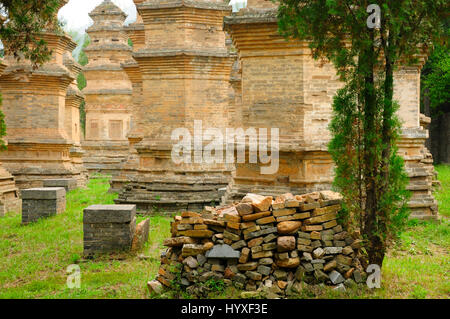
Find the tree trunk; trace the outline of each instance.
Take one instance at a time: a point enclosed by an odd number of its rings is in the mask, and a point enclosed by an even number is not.
[[[372,45],[362,54],[361,61],[363,65],[364,79],[363,77],[364,125],[364,173],[366,198],[365,201],[365,210],[363,234],[367,242],[366,247],[370,263],[377,261],[378,263],[384,256],[384,248],[378,235],[378,231],[377,212],[378,208],[377,201],[377,187],[375,179],[378,173],[378,161],[376,153],[376,125],[377,101],[375,89],[375,85],[374,64],[376,60],[374,46]],[[372,44],[374,38],[373,31],[370,31]]]

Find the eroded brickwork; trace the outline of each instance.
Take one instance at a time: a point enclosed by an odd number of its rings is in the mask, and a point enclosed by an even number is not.
[[[23,59],[18,62],[12,57],[4,58],[7,66],[0,78],[0,88],[3,99],[2,110],[5,115],[7,131],[8,150],[0,154],[0,158],[6,169],[16,178],[16,183],[19,188],[41,187],[43,179],[58,178],[74,178],[79,179],[80,172],[75,166],[69,153],[74,144],[66,131],[65,104],[67,89],[74,80],[73,73],[63,65],[63,55],[74,48],[75,44],[70,38],[61,31],[55,32],[53,27],[40,33],[39,37],[46,41],[49,48],[52,52],[51,60],[34,71],[29,61]],[[60,7],[68,1],[60,0]]]
[[[21,200],[19,197],[19,191],[16,186],[14,177],[3,167],[0,161],[0,217],[4,216],[8,212],[12,211],[17,212],[21,212]],[[1,59],[0,62],[0,74],[2,74],[6,66]]]
[[[128,134],[128,140],[129,146],[127,158],[123,162],[119,171],[115,172],[110,183],[111,187],[110,191],[114,192],[118,192],[130,181],[135,179],[138,172],[139,162],[139,155],[134,145],[141,141],[143,137],[143,125],[138,125],[138,120],[145,115],[145,108],[142,107],[143,103],[142,84],[142,74],[138,64],[131,56],[130,59],[121,65],[127,74],[132,84],[132,100],[131,121],[130,130]],[[142,18],[138,13],[136,22],[129,25],[124,28],[133,44],[133,49],[135,52],[145,47],[145,29]]]
[[[172,146],[177,142],[171,140],[172,131],[178,127],[187,128],[193,134],[194,120],[202,120],[204,128],[215,127],[223,130],[227,125],[227,109],[230,96],[229,78],[233,60],[230,56],[225,43],[226,36],[223,30],[223,17],[231,12],[225,1],[155,1],[149,2],[135,1],[139,13],[143,20],[145,35],[145,46],[136,46],[133,57],[137,64],[128,64],[125,68],[130,75],[139,69],[141,79],[132,79],[134,89],[142,90],[141,103],[134,104],[133,117],[134,148],[137,153],[127,163],[133,165],[138,164],[133,173],[129,171],[121,174],[122,178],[129,179],[129,183],[122,186],[117,203],[136,203],[139,210],[147,211],[162,208],[166,211],[200,208],[204,205],[219,201],[218,189],[228,184],[231,167],[223,164],[175,164],[171,157]],[[115,179],[120,185],[120,178]]]
[[[225,202],[240,198],[250,191],[268,195],[275,195],[290,191],[299,193],[328,188],[331,181],[332,161],[326,150],[326,144],[329,138],[328,125],[331,113],[330,105],[334,94],[342,84],[338,81],[332,66],[327,65],[322,67],[320,63],[310,59],[307,45],[299,41],[286,42],[277,32],[276,12],[267,8],[260,10],[251,7],[241,11],[238,15],[225,19],[226,30],[230,31],[234,44],[239,51],[240,69],[232,79],[237,103],[242,105],[235,107],[235,113],[241,120],[231,120],[247,128],[278,128],[280,139],[279,151],[280,155],[279,169],[275,174],[267,175],[261,174],[261,163],[248,164],[248,156],[245,164],[236,163],[236,170],[224,200]],[[265,3],[256,3],[260,8]],[[240,74],[241,80],[235,79]]]

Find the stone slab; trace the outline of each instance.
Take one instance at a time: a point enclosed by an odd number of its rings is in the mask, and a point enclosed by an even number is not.
[[[239,259],[240,257],[240,252],[236,250],[234,250],[231,246],[224,244],[222,245],[216,245],[210,250],[206,253],[206,257],[208,258],[227,259]]]
[[[57,198],[65,197],[66,193],[65,189],[62,187],[44,187],[42,188],[35,188],[25,189],[21,191],[21,195],[23,200],[32,199],[40,200],[49,199],[59,199]]]
[[[43,181],[43,186],[46,187],[64,187],[66,191],[67,192],[68,192],[77,188],[77,181],[74,179],[49,179]]]
[[[83,219],[83,223],[97,224],[114,223],[125,223],[129,222],[135,218],[136,212],[136,205],[92,205],[85,209],[84,210]]]

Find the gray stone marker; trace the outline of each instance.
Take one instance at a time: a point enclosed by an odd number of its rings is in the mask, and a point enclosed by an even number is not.
[[[22,199],[22,224],[26,224],[37,221],[40,218],[44,218],[64,212],[66,208],[66,192],[64,188],[60,187],[51,187],[49,188],[38,188],[26,189],[21,191]]]
[[[220,244],[222,245],[216,245],[210,250],[206,253],[206,257],[208,258],[221,259],[239,259],[240,255],[240,251],[234,250],[231,246],[224,244]]]
[[[84,209],[83,220],[84,242],[84,257],[91,257],[96,254],[100,254],[123,251],[130,251],[136,227],[136,205],[94,205]]]
[[[46,187],[64,187],[66,191],[67,192],[68,192],[77,188],[77,181],[74,179],[46,179],[48,180],[43,180],[43,186]]]

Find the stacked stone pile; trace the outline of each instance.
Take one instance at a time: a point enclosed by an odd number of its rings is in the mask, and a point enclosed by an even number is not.
[[[301,283],[316,284],[322,283],[341,287],[363,282],[365,275],[360,261],[361,255],[361,242],[356,235],[348,233],[337,221],[338,213],[341,208],[341,195],[331,191],[322,191],[297,196],[286,194],[276,197],[247,194],[242,201],[231,206],[216,208],[208,207],[201,213],[185,212],[175,218],[171,226],[172,238],[165,240],[164,245],[170,248],[162,253],[159,273],[155,281],[149,283],[150,290],[160,291],[163,286],[172,288],[176,284],[186,288],[192,294],[201,295],[205,287],[204,283],[211,279],[222,280],[227,284],[250,291],[263,290],[282,295],[300,289]]]

